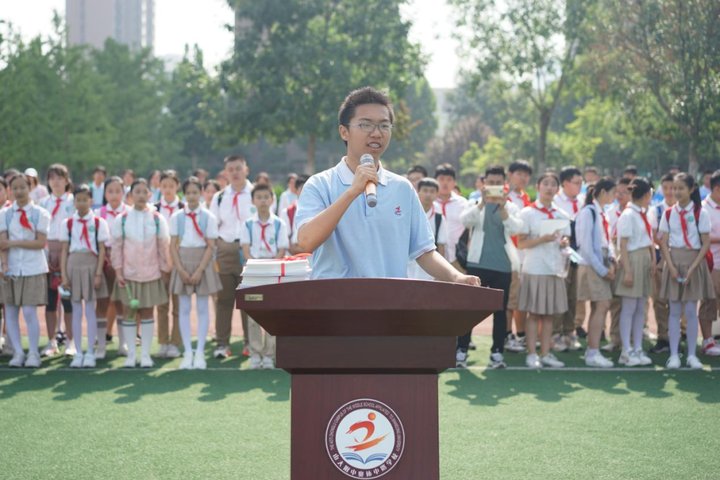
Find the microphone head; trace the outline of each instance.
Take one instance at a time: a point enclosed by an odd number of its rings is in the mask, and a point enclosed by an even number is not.
[[[372,155],[365,153],[367,154],[363,154],[360,159],[360,164],[374,164],[374,159],[372,156]]]
[[[376,194],[371,194],[366,195],[366,200],[368,207],[374,208],[377,204],[377,198]]]

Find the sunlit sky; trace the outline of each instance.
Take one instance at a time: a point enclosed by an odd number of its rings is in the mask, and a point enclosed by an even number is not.
[[[232,46],[232,34],[223,27],[233,22],[233,16],[226,0],[156,0],[154,53],[160,57],[178,57],[182,55],[185,44],[198,44],[203,51],[207,66],[212,68],[227,56]],[[450,88],[456,85],[456,74],[460,64],[456,51],[457,44],[451,37],[453,26],[451,8],[442,0],[411,0],[402,13],[414,23],[410,39],[420,43],[424,51],[430,58],[425,74],[433,88]],[[0,18],[11,23],[25,37],[31,37],[51,31],[51,21],[53,9],[64,15],[66,0],[0,0]]]

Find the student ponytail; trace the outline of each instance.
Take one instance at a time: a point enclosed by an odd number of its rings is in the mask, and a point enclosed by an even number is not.
[[[700,196],[699,189],[695,180],[694,177],[685,172],[681,172],[674,177],[674,181],[680,181],[684,182],[690,191],[690,198],[694,205],[694,209],[697,210],[702,207],[702,200]]]
[[[632,179],[628,187],[631,194],[631,198],[636,201],[642,198],[651,191],[651,185],[645,178],[641,177],[637,177]]]
[[[591,205],[596,198],[599,192],[610,191],[616,187],[615,180],[610,177],[604,177],[594,184],[589,185],[587,189],[585,201],[585,205]]]

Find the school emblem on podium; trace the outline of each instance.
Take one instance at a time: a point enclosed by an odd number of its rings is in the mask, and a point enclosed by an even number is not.
[[[405,437],[403,425],[396,413],[388,405],[373,399],[357,399],[349,402],[339,408],[333,415],[328,423],[325,436],[326,450],[335,467],[348,477],[356,479],[375,479],[381,477],[393,469],[401,459],[405,444]]]

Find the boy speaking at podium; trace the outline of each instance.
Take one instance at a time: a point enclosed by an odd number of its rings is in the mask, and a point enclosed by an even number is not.
[[[393,127],[394,113],[388,96],[370,87],[366,87],[351,92],[339,108],[339,133],[347,148],[346,154],[336,166],[312,176],[306,183],[299,200],[295,223],[298,229],[298,245],[302,252],[313,252],[312,279],[379,277],[403,278],[407,276],[407,260],[416,260],[420,267],[437,280],[476,286],[480,285],[478,277],[461,274],[436,251],[433,232],[415,191],[408,180],[383,168],[380,158],[389,145]]]

